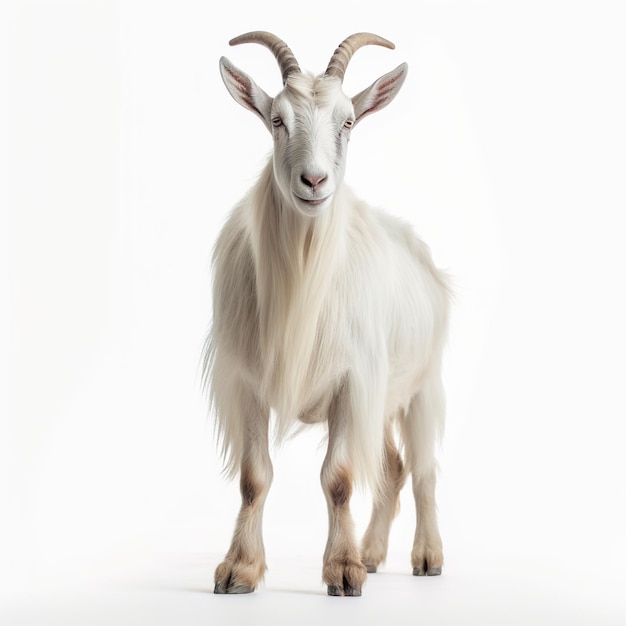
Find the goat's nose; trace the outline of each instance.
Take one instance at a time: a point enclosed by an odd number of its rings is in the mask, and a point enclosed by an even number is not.
[[[301,178],[301,182],[305,185],[314,189],[319,186],[325,181],[327,177],[326,175],[322,175],[302,174],[300,178]]]

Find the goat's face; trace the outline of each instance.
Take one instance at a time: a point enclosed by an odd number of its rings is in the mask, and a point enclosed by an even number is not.
[[[354,108],[350,99],[342,93],[340,82],[336,77],[315,77],[298,74],[289,78],[284,90],[273,100],[270,112],[270,122],[274,145],[273,161],[275,178],[282,195],[294,206],[306,215],[316,215],[323,211],[330,203],[337,187],[343,178],[347,145],[355,119]]]
[[[284,88],[274,99],[267,95],[253,80],[224,57],[220,61],[220,71],[226,87],[235,100],[259,116],[273,136],[274,147],[273,160],[275,181],[284,199],[308,217],[318,215],[329,206],[336,191],[342,180],[345,169],[347,146],[353,127],[365,116],[385,107],[397,94],[405,79],[409,66],[402,64],[350,99],[342,92],[342,81],[345,68],[354,50],[369,43],[393,47],[391,43],[374,35],[366,34],[352,35],[341,44],[331,59],[326,73],[316,77],[301,72],[295,58],[284,42],[273,35],[263,32],[255,32],[233,39],[230,44],[249,42],[261,43],[271,49],[279,61],[283,75]]]

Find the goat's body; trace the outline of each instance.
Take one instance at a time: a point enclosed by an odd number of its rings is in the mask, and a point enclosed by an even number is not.
[[[273,51],[283,71],[284,90],[272,99],[251,78],[222,57],[220,66],[225,85],[235,100],[261,118],[273,137],[275,151],[256,184],[229,216],[214,249],[213,324],[205,355],[205,369],[229,475],[239,474],[242,503],[230,550],[215,572],[216,593],[252,592],[265,571],[262,523],[263,506],[274,474],[268,444],[271,414],[275,415],[275,433],[280,439],[297,424],[327,423],[328,445],[320,476],[328,507],[329,529],[322,576],[331,595],[359,596],[367,575],[385,560],[390,527],[404,480],[411,473],[418,520],[411,557],[415,575],[439,575],[443,558],[435,511],[435,445],[444,423],[444,400],[440,374],[448,311],[448,291],[444,276],[434,266],[427,248],[402,221],[365,205],[343,183],[345,159],[352,128],[364,117],[388,104],[401,87],[408,69],[404,63],[349,100],[340,88],[347,61],[358,46],[373,44],[394,47],[390,42],[372,34],[354,34],[339,45],[324,76],[304,75],[284,42],[270,33],[254,32],[230,41],[263,43]],[[360,550],[354,538],[349,502],[355,480],[370,485],[374,495],[373,513]],[[395,434],[399,434],[404,459],[400,454]]]
[[[253,191],[233,210],[214,248],[214,315],[210,358],[213,364],[212,394],[230,470],[236,472],[242,461],[241,432],[250,416],[238,416],[229,407],[232,390],[244,386],[275,412],[278,434],[284,434],[299,420],[307,424],[327,420],[328,409],[339,387],[347,380],[360,390],[350,453],[355,475],[377,488],[383,457],[384,422],[405,413],[425,381],[438,377],[447,316],[448,294],[444,276],[433,264],[427,247],[416,237],[410,227],[390,215],[370,209],[344,187],[325,216],[310,219],[282,206],[272,186],[272,165],[270,161]],[[428,470],[433,452],[430,440],[414,461]],[[434,433],[441,431],[443,414],[434,414],[424,426]]]

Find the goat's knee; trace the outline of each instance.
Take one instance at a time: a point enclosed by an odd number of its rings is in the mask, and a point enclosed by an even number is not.
[[[243,507],[252,507],[264,501],[272,482],[272,472],[271,465],[261,468],[252,464],[243,464],[240,477],[240,490]]]
[[[335,468],[331,468],[324,466],[322,470],[321,481],[324,492],[329,506],[336,508],[343,508],[349,503],[352,493],[352,485],[353,479],[350,471],[345,467],[339,466]]]

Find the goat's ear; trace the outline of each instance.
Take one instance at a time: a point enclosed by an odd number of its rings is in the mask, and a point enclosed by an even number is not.
[[[395,97],[404,83],[408,70],[408,63],[403,63],[395,69],[381,77],[370,86],[352,98],[352,101],[355,113],[355,124],[359,122],[364,117],[387,106]]]
[[[225,85],[234,100],[260,117],[271,132],[271,125],[270,118],[272,102],[272,98],[262,89],[245,73],[232,64],[227,58],[223,57],[220,60],[220,72]]]

